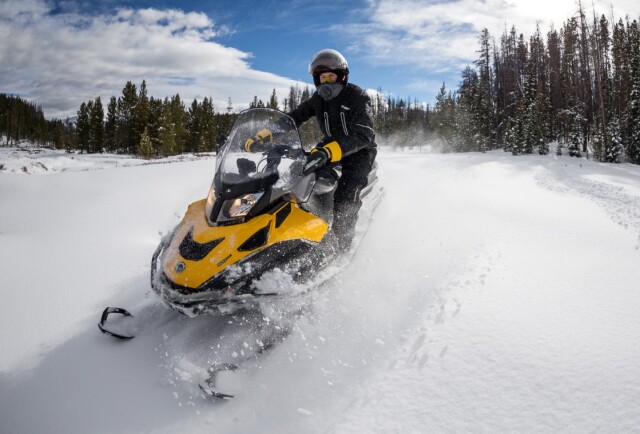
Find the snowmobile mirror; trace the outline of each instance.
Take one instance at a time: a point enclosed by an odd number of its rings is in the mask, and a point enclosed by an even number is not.
[[[245,158],[239,158],[237,161],[238,173],[242,176],[246,176],[257,171],[257,167],[255,162],[249,159]]]
[[[217,138],[217,143],[218,149],[221,149],[224,145],[227,140],[227,136],[223,133],[219,133],[218,137]]]

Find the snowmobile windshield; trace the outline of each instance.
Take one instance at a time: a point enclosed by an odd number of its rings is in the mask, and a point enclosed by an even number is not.
[[[214,183],[218,196],[229,199],[245,194],[271,189],[281,193],[287,193],[295,179],[301,175],[305,157],[298,131],[292,118],[279,110],[264,108],[248,109],[240,113],[218,158],[216,176]],[[247,141],[251,141],[256,146],[248,146]],[[256,139],[257,134],[260,138]]]

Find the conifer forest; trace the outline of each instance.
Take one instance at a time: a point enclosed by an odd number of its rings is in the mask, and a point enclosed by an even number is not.
[[[479,33],[476,60],[463,70],[457,88],[449,89],[443,83],[433,104],[425,104],[417,99],[386,96],[380,88],[372,97],[372,108],[378,143],[400,147],[428,146],[442,152],[482,152],[499,148],[514,154],[549,154],[553,141],[557,153],[592,158],[598,161],[615,163],[624,161],[640,165],[640,20],[627,17],[615,20],[605,15],[587,14],[579,2],[577,12],[558,29],[551,27],[545,33],[538,27],[533,35],[526,36],[513,27],[496,36],[485,29]],[[4,139],[0,146],[13,146],[24,141],[71,151],[136,154],[148,158],[179,154],[216,151],[219,136],[228,132],[236,116],[230,98],[228,107],[214,107],[211,99],[183,101],[178,94],[160,100],[149,95],[144,80],[139,86],[127,81],[120,95],[103,102],[100,97],[81,103],[73,120],[46,119],[41,108],[16,96],[0,94],[0,134]],[[313,91],[308,88],[291,87],[288,95],[279,98],[274,89],[266,102],[256,96],[249,107],[270,107],[288,111],[310,96]],[[301,131],[303,142],[308,145],[320,139],[315,122],[306,122]]]

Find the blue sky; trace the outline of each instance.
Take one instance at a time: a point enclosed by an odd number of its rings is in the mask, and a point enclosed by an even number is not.
[[[334,48],[343,52],[350,64],[352,82],[393,96],[432,103],[443,81],[450,90],[457,87],[462,69],[475,60],[479,31],[486,27],[497,40],[505,29],[513,25],[528,38],[538,23],[545,34],[553,23],[557,29],[577,10],[575,0],[482,0],[351,0],[339,3],[318,1],[230,0],[205,1],[183,0],[0,0],[0,92],[20,95],[41,105],[48,117],[74,115],[81,102],[100,96],[105,103],[111,95],[118,96],[127,80],[138,84],[145,78],[151,95],[161,98],[179,93],[186,102],[210,96],[217,110],[225,109],[229,96],[237,110],[245,108],[255,95],[266,101],[274,88],[281,99],[291,86],[312,84],[306,68],[312,55],[322,48]],[[593,0],[597,14],[638,17],[640,10],[636,0]]]

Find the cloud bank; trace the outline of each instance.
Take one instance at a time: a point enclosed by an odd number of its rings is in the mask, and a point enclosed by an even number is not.
[[[219,27],[205,14],[178,10],[138,9],[118,9],[111,13],[89,16],[72,12],[56,13],[52,6],[40,0],[3,0],[0,5],[0,92],[18,95],[42,106],[47,117],[63,117],[74,114],[81,102],[101,96],[103,103],[112,95],[119,95],[125,83],[131,81],[138,85],[145,79],[151,95],[162,98],[179,93],[184,100],[212,98],[217,110],[225,110],[229,96],[240,105],[251,101],[254,95],[264,99],[275,89],[281,97],[286,95],[290,86],[297,84],[292,80],[269,73],[252,69],[250,63],[251,54],[219,44],[213,39],[226,29]]]

